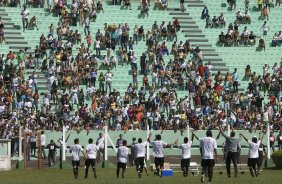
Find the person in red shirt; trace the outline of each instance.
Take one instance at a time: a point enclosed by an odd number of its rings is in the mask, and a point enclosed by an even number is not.
[[[274,106],[276,103],[276,98],[272,93],[269,97],[269,102],[271,106]]]
[[[194,99],[194,106],[200,106],[201,104],[201,99],[199,94],[197,94]]]
[[[218,92],[218,94],[221,94],[222,88],[222,87],[219,83],[215,83],[214,87],[213,88],[214,90]]]
[[[206,67],[202,65],[201,64],[198,68],[198,71],[201,77],[203,77],[205,75]]]
[[[13,52],[11,50],[7,55],[7,59],[12,60],[13,61],[15,57]]]
[[[173,22],[173,26],[175,27],[177,32],[180,30],[180,24],[178,20],[179,19],[175,19]]]

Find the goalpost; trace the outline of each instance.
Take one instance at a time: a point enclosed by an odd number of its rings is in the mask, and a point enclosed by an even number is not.
[[[34,168],[41,169],[42,169],[42,155],[41,138],[41,134],[39,133],[28,132],[24,132],[23,135],[23,140],[21,141],[19,142],[22,144],[21,142],[23,141],[23,159],[24,169],[30,168],[33,167],[28,165],[30,164],[28,164],[30,160],[31,154],[31,149],[30,140],[29,140],[31,135],[36,137],[37,153],[37,167]],[[21,162],[22,158],[22,156],[20,153],[19,155],[19,159]],[[21,136],[20,135],[20,140],[21,140]],[[21,150],[20,148],[19,150]]]

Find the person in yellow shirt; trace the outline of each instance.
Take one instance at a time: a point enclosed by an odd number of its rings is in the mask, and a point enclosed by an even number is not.
[[[258,7],[260,11],[262,8],[263,0],[258,0]]]

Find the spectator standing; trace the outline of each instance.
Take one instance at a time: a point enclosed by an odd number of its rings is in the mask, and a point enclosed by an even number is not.
[[[123,136],[121,133],[119,136],[119,140],[118,138],[116,142],[116,147],[119,147],[123,145],[123,140],[124,142]]]
[[[101,161],[101,159],[104,160],[105,143],[105,138],[102,133],[99,133],[99,137],[97,138],[96,143],[97,147],[99,145],[98,157],[97,162]]]
[[[28,22],[29,10],[28,12],[27,8],[25,4],[23,7],[23,9],[21,13],[22,19],[23,31],[25,31],[25,29],[28,29]]]
[[[46,143],[46,134],[45,136],[44,131],[41,131],[40,140],[41,149],[42,153],[42,159],[46,159],[45,147]]]
[[[238,92],[238,84],[239,76],[238,78],[237,68],[235,68],[233,74],[232,73],[233,85],[233,89],[235,93]]]
[[[282,130],[280,130],[277,136],[278,149],[281,150],[282,150]]]
[[[267,21],[264,21],[264,23],[261,28],[261,29],[263,32],[263,38],[266,39],[267,34],[269,30],[269,25],[268,27]]]
[[[49,141],[51,142],[45,147],[49,150],[48,157],[48,163],[49,167],[53,166],[55,164],[56,150],[56,149],[60,147],[58,146],[57,146],[53,140]]]

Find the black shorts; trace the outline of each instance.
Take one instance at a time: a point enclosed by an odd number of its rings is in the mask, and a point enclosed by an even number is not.
[[[72,166],[75,167],[75,166],[78,167],[80,166],[80,161],[76,161],[72,160]]]
[[[139,157],[135,159],[135,165],[137,166],[144,165],[145,159],[145,157]]]
[[[94,159],[87,159],[85,162],[85,164],[88,168],[91,164],[92,167],[95,167],[96,160]]]
[[[182,159],[181,162],[181,168],[189,168],[190,166],[190,158],[186,159]]]
[[[248,166],[251,167],[256,167],[254,166],[258,165],[258,160],[260,159],[256,158],[248,158]]]
[[[155,165],[157,166],[161,166],[161,168],[164,164],[164,157],[155,157]]]
[[[126,165],[128,165],[126,163],[118,162],[117,164],[117,168],[120,169],[120,168],[125,169],[126,169]]]
[[[263,158],[264,157],[259,157],[258,160],[257,164],[258,166],[262,166]]]
[[[214,167],[215,163],[214,159],[202,159],[201,166],[204,167],[204,166],[209,167]]]

